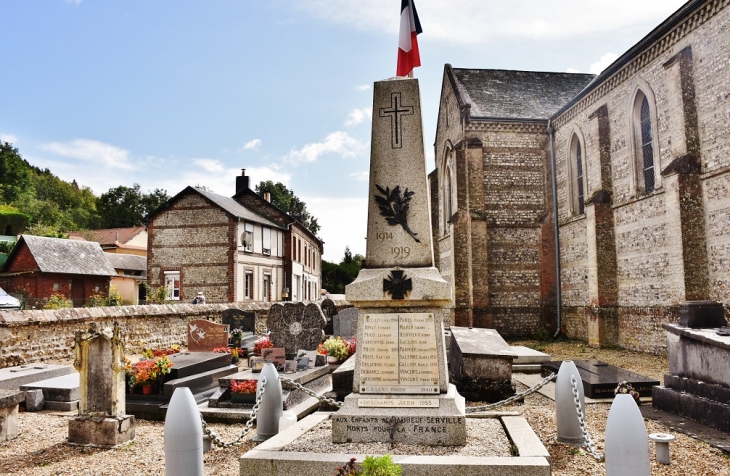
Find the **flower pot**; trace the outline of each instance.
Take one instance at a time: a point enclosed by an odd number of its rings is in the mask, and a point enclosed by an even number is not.
[[[152,395],[153,393],[154,388],[153,384],[143,384],[142,387],[142,394],[145,395]]]
[[[327,363],[330,364],[337,364],[339,361],[337,357],[328,355],[327,358]]]
[[[256,400],[256,394],[245,394],[231,393],[231,403],[248,403],[253,404]]]

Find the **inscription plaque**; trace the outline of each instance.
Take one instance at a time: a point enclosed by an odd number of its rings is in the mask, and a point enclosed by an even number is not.
[[[430,313],[389,313],[387,314],[369,314],[365,316],[361,340],[358,350],[361,354],[360,359],[360,394],[439,394],[439,384],[438,359],[434,315]]]
[[[358,399],[358,407],[363,408],[439,408],[439,399],[420,398],[406,399],[401,398],[393,399],[362,399]]]

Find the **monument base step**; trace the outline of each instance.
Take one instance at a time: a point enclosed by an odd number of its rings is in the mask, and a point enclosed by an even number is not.
[[[407,455],[393,455],[392,460],[403,468],[403,476],[416,476],[442,474],[478,476],[490,476],[528,474],[532,476],[549,476],[551,472],[548,451],[523,417],[517,416],[509,416],[507,421],[501,418],[507,437],[513,442],[518,454],[510,457],[439,456]],[[240,476],[258,476],[265,474],[272,476],[315,476],[332,473],[333,469],[354,457],[361,463],[366,455],[349,453],[343,445],[343,453],[285,452],[284,448],[330,417],[334,418],[333,414],[318,412],[308,417],[244,454],[240,460]]]
[[[662,386],[655,386],[652,392],[652,405],[659,409],[683,416],[724,432],[730,432],[730,405],[673,389]]]
[[[332,428],[333,442],[340,443],[390,442],[444,446],[465,445],[466,439],[465,402],[453,384],[449,384],[447,393],[436,395],[396,395],[364,394],[354,393],[345,398],[344,405],[333,417]]]

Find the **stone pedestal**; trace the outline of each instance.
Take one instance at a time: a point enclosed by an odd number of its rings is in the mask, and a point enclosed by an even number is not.
[[[113,418],[109,417],[94,417],[86,415],[77,417],[69,421],[69,443],[87,446],[113,447],[127,442],[133,440],[135,436],[134,425],[135,417],[131,415]]]
[[[23,401],[23,393],[18,391],[0,389],[0,442],[16,438],[18,433],[18,412],[19,402]]]

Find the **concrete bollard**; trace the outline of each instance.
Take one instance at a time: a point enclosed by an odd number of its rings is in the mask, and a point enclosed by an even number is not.
[[[256,424],[257,428],[257,433],[252,440],[259,442],[264,441],[277,434],[279,430],[279,420],[283,413],[283,403],[282,388],[278,373],[273,363],[266,363],[261,372],[257,389],[257,394],[264,378],[266,380],[265,391],[258,411]]]
[[[170,401],[165,420],[164,431],[165,465],[166,476],[203,476],[204,472],[203,457],[203,444],[201,420],[197,405],[190,389],[186,387],[181,387],[176,389]]]
[[[584,439],[579,422],[570,379],[571,375],[575,376],[577,383],[581,411],[585,414],[584,391],[580,375],[573,361],[563,361],[559,369],[555,386],[555,399],[557,430],[557,441],[560,442],[579,446],[584,444]]]
[[[618,394],[611,406],[606,423],[605,444],[606,476],[650,476],[651,472],[648,437],[642,416],[632,396],[627,394]]]
[[[674,435],[663,433],[653,433],[648,436],[650,440],[655,442],[655,458],[658,463],[668,465],[670,464],[670,456],[669,443],[675,440]]]

